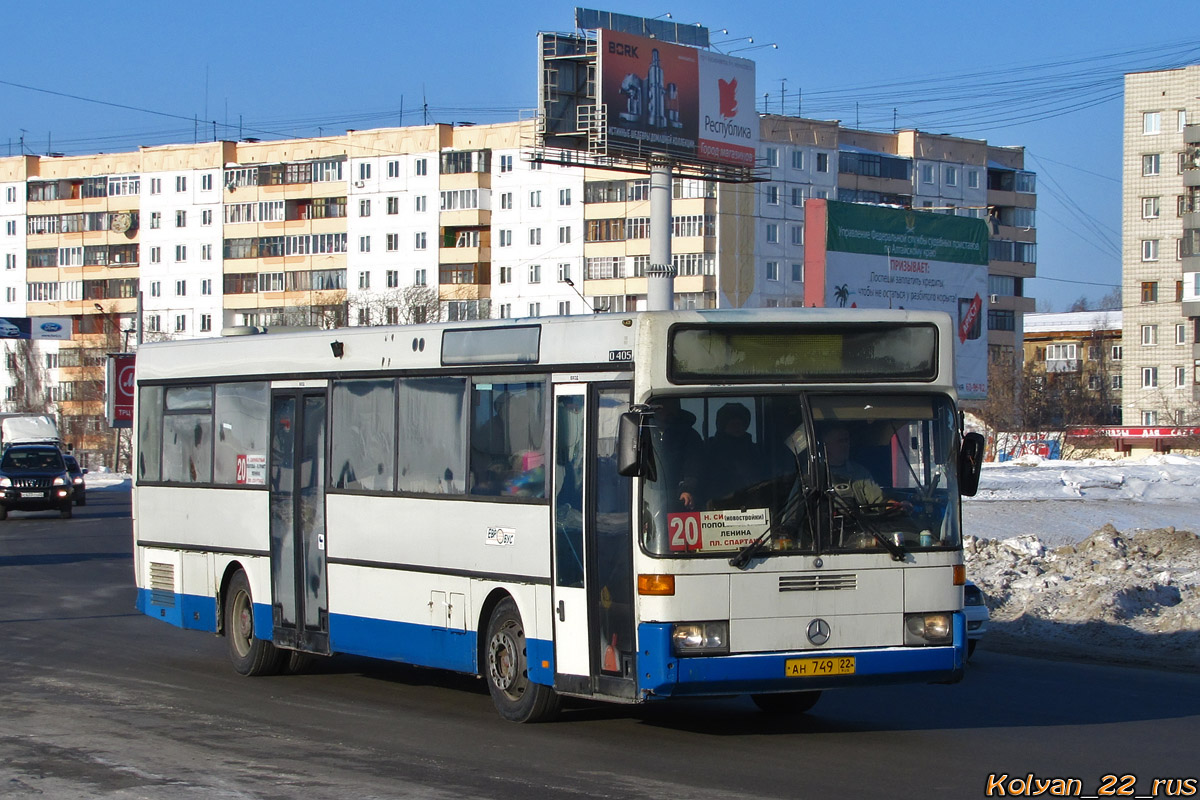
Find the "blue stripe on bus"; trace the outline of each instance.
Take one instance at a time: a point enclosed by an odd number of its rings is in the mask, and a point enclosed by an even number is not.
[[[216,602],[214,597],[180,594],[168,594],[140,588],[137,593],[136,608],[144,614],[181,628],[213,632],[217,630],[216,617]],[[270,631],[270,606],[266,607],[268,639]],[[258,609],[256,606],[256,625],[260,624],[258,620]]]
[[[955,614],[954,645],[939,647],[889,647],[842,650],[757,653],[723,656],[678,658],[673,655],[670,638],[671,623],[644,623],[639,626],[640,655],[639,660],[640,691],[647,696],[695,696],[818,689],[905,682],[952,682],[962,678],[965,649],[965,620],[961,614]],[[785,663],[789,658],[854,656],[855,674],[798,679],[785,677]]]

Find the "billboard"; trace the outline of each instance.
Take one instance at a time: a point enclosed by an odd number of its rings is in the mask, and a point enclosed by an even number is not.
[[[609,152],[635,152],[647,156],[658,151],[685,161],[754,167],[760,122],[755,107],[755,62],[636,35],[601,29],[598,33],[599,103],[605,107],[605,133]]]
[[[945,311],[954,320],[956,383],[960,398],[983,399],[987,392],[987,333],[984,307],[988,273],[988,227],[982,219],[823,200],[808,200],[805,205],[805,305],[823,307],[929,310]]]
[[[0,319],[0,339],[70,340],[72,331],[72,320],[68,317],[10,317]]]
[[[105,396],[106,416],[110,426],[114,428],[132,428],[133,418],[135,387],[135,355],[128,353],[115,353],[108,355]]]

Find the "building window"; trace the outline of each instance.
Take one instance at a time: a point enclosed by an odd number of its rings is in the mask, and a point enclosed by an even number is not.
[[[500,155],[500,172],[505,173],[513,171],[513,155]]]
[[[186,218],[187,214],[186,210],[177,210],[175,213],[175,227],[179,228],[182,227],[186,227]]]
[[[175,296],[186,296],[186,280],[177,280],[175,283]]]
[[[186,176],[176,176],[176,192],[178,193],[186,191],[187,187],[187,180]]]
[[[803,205],[805,194],[805,189],[802,187],[793,187],[791,190],[791,206],[799,207]]]
[[[979,188],[979,174],[977,170],[967,170],[967,182],[968,188],[975,189]]]
[[[213,219],[213,213],[212,209],[204,209],[201,213],[202,226],[211,226]]]
[[[569,188],[559,189],[559,206],[571,206],[571,189]]]
[[[570,301],[560,301],[558,304],[558,314],[562,316],[571,315],[571,305]]]
[[[541,206],[541,191],[530,191],[529,204],[531,208],[536,208]]]
[[[958,184],[957,168],[953,166],[947,166],[945,169],[945,186],[956,187]]]
[[[1157,325],[1141,325],[1141,343],[1145,346],[1153,346],[1157,345]]]
[[[507,247],[512,245],[512,231],[509,229],[502,229],[498,231],[498,247]]]
[[[210,244],[203,244],[201,247],[201,260],[206,261],[211,261],[212,259],[213,246]]]
[[[1143,133],[1147,135],[1153,135],[1161,132],[1161,112],[1143,112]]]
[[[558,275],[558,282],[564,282],[571,281],[571,265],[568,261],[563,263],[559,263],[557,267]]]
[[[367,236],[360,236],[359,245],[359,251],[363,253],[370,252],[371,246],[371,238],[368,234]]]
[[[420,158],[415,160],[414,165],[414,170],[416,175],[421,176],[427,175],[428,166],[426,158]]]
[[[212,314],[200,314],[200,332],[211,332],[212,328]]]
[[[414,249],[419,250],[425,250],[427,245],[427,236],[426,232],[416,232],[414,240]]]
[[[359,180],[363,181],[371,179],[371,162],[360,162],[359,167]]]
[[[803,263],[791,263],[791,280],[798,283],[803,282],[804,278]]]
[[[359,217],[368,217],[371,213],[371,199],[361,199],[359,206]]]
[[[804,151],[800,150],[793,150],[791,154],[791,164],[793,169],[803,170],[804,166]]]
[[[771,281],[779,281],[779,264],[775,261],[767,261],[765,265],[766,280]]]
[[[1011,310],[989,310],[988,315],[988,330],[1012,331],[1015,330],[1015,312]]]
[[[507,303],[498,305],[498,318],[503,319],[511,318],[512,311],[511,303]]]
[[[1186,367],[1180,366],[1174,368],[1175,374],[1175,388],[1184,388],[1187,382]]]
[[[818,152],[816,155],[816,171],[820,173],[827,173],[829,170],[829,157],[827,153]]]
[[[498,282],[501,284],[508,284],[512,283],[512,266],[509,265],[499,266],[498,277]]]
[[[161,316],[157,314],[151,314],[146,317],[146,329],[151,332],[157,332],[161,331]]]
[[[1175,345],[1187,345],[1186,336],[1186,324],[1181,323],[1175,325]]]
[[[150,229],[159,229],[161,226],[161,212],[151,212],[150,217]]]
[[[1143,176],[1156,176],[1160,174],[1160,154],[1145,154],[1142,158],[1142,164]]]
[[[425,286],[427,281],[427,273],[425,268],[421,268],[414,271],[414,285],[419,286]]]
[[[1154,219],[1160,216],[1160,197],[1142,197],[1142,215],[1143,219]]]
[[[766,226],[766,243],[778,243],[779,239],[778,234],[778,225],[773,223],[768,223]]]
[[[385,280],[387,288],[391,289],[398,288],[399,284],[399,270],[387,270],[385,273]]]
[[[201,281],[201,295],[212,295],[212,279],[205,279]]]
[[[161,296],[161,283],[158,281],[151,281],[150,284],[150,293],[151,297],[157,297]]]
[[[500,195],[500,208],[506,210],[512,209],[513,205],[513,192],[505,192]]]
[[[778,167],[779,163],[778,153],[778,149],[773,147],[767,147],[765,150],[765,155],[766,165],[769,167]]]
[[[540,309],[541,305],[540,302],[534,302],[528,304],[528,317],[535,317],[540,316]]]
[[[400,161],[397,159],[387,160],[387,174],[388,178],[396,178],[400,177]]]
[[[1157,302],[1158,286],[1158,282],[1142,282],[1141,287],[1141,303],[1152,303]]]
[[[427,211],[427,199],[425,195],[419,195],[415,197],[415,211],[419,213]]]
[[[1117,390],[1121,389],[1123,385],[1123,375],[1117,374],[1112,376],[1111,385],[1112,389]]]
[[[1158,386],[1157,373],[1157,367],[1144,367],[1142,370],[1142,388],[1155,388]]]
[[[150,263],[161,263],[161,247],[155,246],[150,248]]]
[[[397,251],[399,248],[399,234],[394,233],[386,234],[385,246],[386,250],[390,252]]]
[[[388,196],[386,199],[386,213],[389,215],[395,215],[399,213],[399,198],[396,196]]]
[[[928,184],[935,184],[935,176],[934,167],[931,165],[922,165],[921,171],[922,177],[922,182]]]
[[[560,244],[571,243],[571,226],[560,226],[558,230]]]
[[[161,193],[161,178],[151,178],[149,183],[150,191],[152,195]]]
[[[187,260],[186,254],[187,249],[185,245],[176,245],[175,250],[175,262],[183,262]]]
[[[528,282],[531,284],[536,284],[540,283],[541,275],[541,271],[540,264],[530,264],[528,270]]]
[[[370,288],[370,271],[360,271],[358,274],[358,288],[364,290]]]
[[[802,224],[792,225],[790,234],[792,245],[798,246],[802,246],[804,242],[804,229]]]
[[[1142,240],[1142,262],[1149,262],[1157,261],[1159,256],[1159,240]]]
[[[529,232],[529,245],[541,245],[541,228],[531,228]]]
[[[175,316],[175,332],[179,333],[186,332],[187,324],[187,320],[186,315],[180,314]]]
[[[1123,359],[1123,350],[1122,346],[1118,345],[1114,345],[1111,349],[1110,356],[1111,360],[1115,361],[1119,361]]]
[[[778,205],[780,201],[779,194],[779,186],[775,184],[768,184],[766,187],[766,202],[771,205]]]

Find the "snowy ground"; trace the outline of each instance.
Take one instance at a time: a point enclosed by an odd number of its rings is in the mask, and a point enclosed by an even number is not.
[[[1200,537],[1200,457],[1162,455],[1118,461],[1052,461],[1030,456],[1010,463],[985,465],[978,496],[965,500],[964,513],[968,574],[987,594],[993,621],[979,657],[991,647],[1181,668],[1200,668]]]

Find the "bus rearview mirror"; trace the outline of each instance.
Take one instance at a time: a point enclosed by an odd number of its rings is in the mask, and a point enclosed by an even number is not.
[[[976,432],[965,434],[959,456],[958,471],[959,488],[962,496],[973,496],[977,493],[985,450],[986,442],[984,436]]]
[[[644,415],[637,412],[626,412],[619,418],[617,450],[619,474],[626,477],[644,477],[650,480],[655,480],[656,476],[648,427],[644,425]]]

